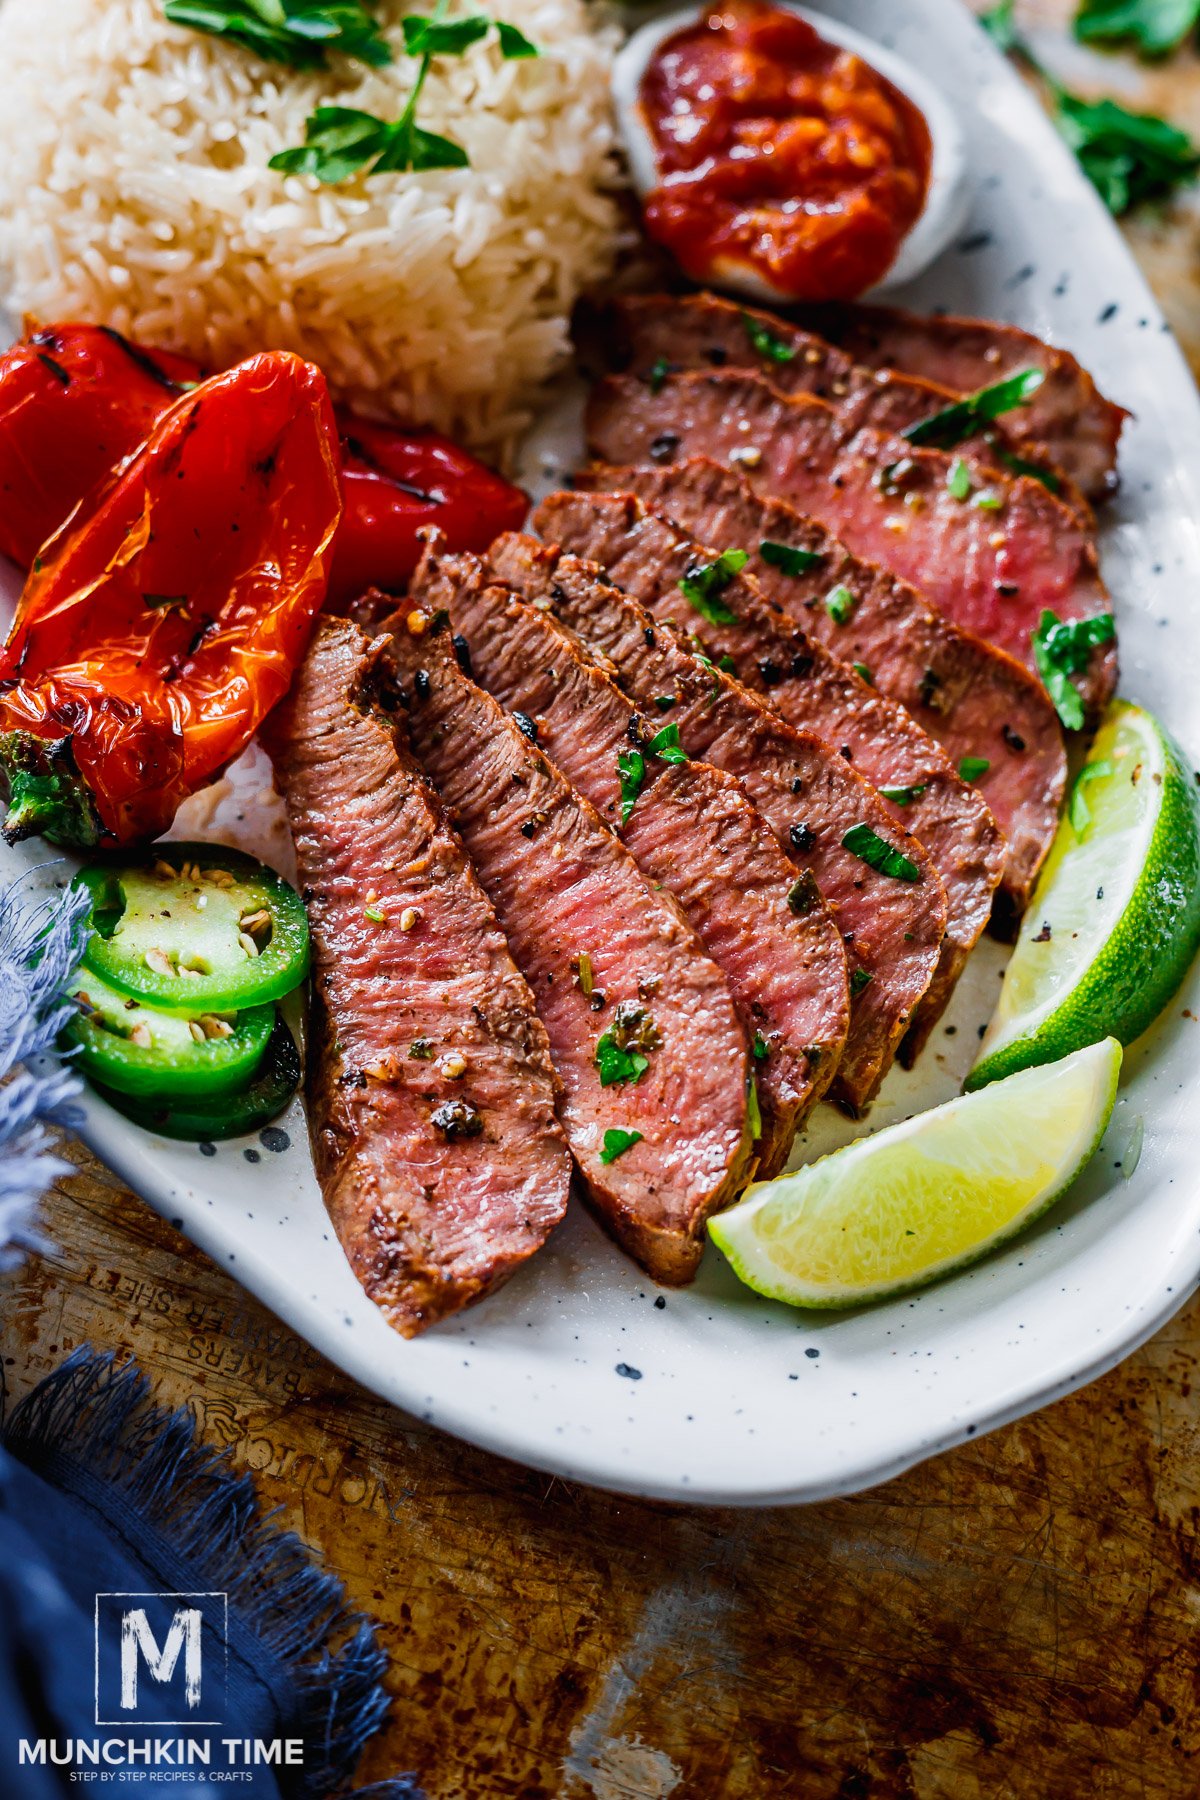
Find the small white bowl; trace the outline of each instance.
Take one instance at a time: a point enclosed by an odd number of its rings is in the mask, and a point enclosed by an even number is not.
[[[870,294],[877,295],[914,279],[944,251],[964,223],[969,199],[968,164],[963,134],[953,111],[938,89],[909,62],[839,21],[788,0],[774,0],[813,27],[823,38],[861,57],[906,96],[924,115],[931,139],[930,177],[923,210],[902,240],[893,264]],[[645,23],[629,38],[615,60],[612,79],[614,102],[635,189],[643,196],[659,185],[654,141],[642,117],[638,99],[642,80],[650,61],[663,42],[704,15],[702,6],[677,7]],[[741,264],[728,263],[714,273],[714,283],[767,303],[794,302],[795,298],[759,273]]]

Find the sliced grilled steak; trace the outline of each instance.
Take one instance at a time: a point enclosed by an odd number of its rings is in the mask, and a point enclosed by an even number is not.
[[[545,1029],[464,850],[416,764],[372,699],[373,649],[356,625],[332,620],[321,623],[289,696],[263,730],[290,819],[313,938],[312,1026],[308,1054],[308,1116],[317,1171],[334,1228],[358,1279],[395,1329],[408,1337],[492,1290],[542,1244],[566,1208],[572,1166],[555,1112],[556,1087]],[[418,914],[413,930],[402,927],[407,908]]]
[[[928,606],[916,589],[879,566],[857,560],[818,523],[780,502],[757,497],[740,477],[704,458],[665,468],[595,468],[583,478],[588,486],[633,494],[718,550],[741,546],[752,553],[747,568],[770,601],[838,655],[868,668],[875,686],[898,701],[946,751],[955,767],[984,764],[973,777],[1008,840],[1004,887],[1012,907],[1022,911],[1055,832],[1065,786],[1066,755],[1057,716],[1040,682],[1013,658],[958,628]],[[836,619],[825,604],[830,593],[844,587],[851,598]],[[772,562],[762,555],[762,545],[774,546]],[[914,830],[928,843],[927,833],[914,821]]]
[[[535,719],[539,745],[620,835],[644,873],[675,896],[705,949],[725,974],[756,1052],[755,1067],[763,1128],[758,1147],[759,1175],[775,1174],[785,1161],[798,1126],[832,1079],[850,1021],[845,955],[837,925],[823,903],[799,915],[786,904],[796,871],[736,780],[707,764],[665,762],[648,747],[670,715],[643,716],[552,616],[519,600],[511,590],[483,582],[465,559],[447,559],[423,593],[424,604],[446,607],[467,645],[472,673],[505,707]],[[645,772],[631,809],[623,804],[621,767],[636,751]]]
[[[621,295],[600,305],[580,308],[576,329],[589,365],[597,371],[628,372],[656,388],[664,373],[720,369],[753,372],[783,393],[808,395],[825,400],[837,412],[847,435],[865,427],[896,435],[953,405],[961,394],[937,382],[856,363],[850,354],[786,319],[706,294],[683,295]],[[1046,460],[1039,446],[1022,442],[1018,431],[1010,432],[1007,421],[1021,416],[1018,411],[959,441],[955,451],[985,484],[1016,458],[1039,468]],[[1042,475],[1053,490],[1091,522],[1090,504],[1070,479],[1046,463]]]
[[[667,376],[656,394],[634,377],[608,377],[595,386],[587,412],[591,452],[606,462],[666,465],[699,454],[740,469],[757,493],[776,496],[819,518],[855,552],[915,584],[948,618],[1034,667],[1031,637],[1046,608],[1065,620],[1111,612],[1092,544],[1073,513],[1038,483],[1026,478],[993,482],[990,509],[954,497],[950,453],[913,450],[903,441],[866,430],[846,440],[836,415],[825,403],[803,396],[785,397],[757,378],[736,374]],[[1115,644],[1096,648],[1078,682],[1088,712],[1097,714],[1116,686]]]
[[[704,1249],[704,1219],[740,1191],[753,1167],[747,1109],[749,1048],[727,984],[668,895],[655,891],[598,815],[530,740],[531,721],[517,721],[458,667],[448,627],[436,624],[417,638],[401,622],[391,642],[406,697],[412,745],[454,817],[519,966],[532,987],[563,1088],[562,1119],[571,1148],[600,1215],[624,1247],[659,1281],[684,1282],[694,1274]],[[438,583],[439,555],[428,551],[411,590],[417,605]],[[581,991],[578,959],[586,954],[603,1003]],[[641,1134],[629,1148],[609,1136],[609,1132]]]
[[[843,760],[810,734],[796,732],[730,676],[692,653],[682,632],[656,622],[642,606],[608,582],[598,566],[548,548],[525,536],[510,534],[496,542],[489,556],[497,573],[530,600],[553,611],[572,631],[613,659],[627,692],[646,710],[669,697],[684,749],[736,776],[801,872],[791,903],[802,908],[813,888],[825,896],[842,930],[851,966],[851,1024],[836,1081],[837,1095],[857,1111],[870,1103],[936,970],[947,912],[944,890],[927,853],[912,836],[895,825],[875,793]],[[856,855],[853,845],[877,855],[884,844],[902,857],[901,874],[884,874]]]
[[[905,1057],[915,1057],[947,1002],[968,955],[987,925],[1004,866],[1004,840],[982,797],[959,778],[942,751],[910,717],[766,602],[753,577],[720,568],[718,553],[650,512],[633,496],[570,493],[552,494],[535,513],[535,527],[545,540],[602,566],[614,583],[636,597],[656,618],[696,634],[711,658],[729,657],[740,680],[797,729],[810,731],[843,756],[873,787],[890,789],[883,797],[895,820],[914,833],[929,853],[946,890],[949,911],[938,968],[905,1041]],[[702,587],[717,577],[720,591]]]
[[[1036,366],[1046,373],[1042,386],[1018,415],[1022,435],[1040,445],[1051,461],[1071,477],[1091,500],[1099,500],[1115,490],[1118,440],[1128,411],[1104,398],[1091,377],[1073,356],[1011,325],[951,316],[927,317],[887,308],[837,307],[810,314],[812,326],[863,364],[876,369],[890,368],[910,376],[935,380],[960,394],[974,392],[1026,367]]]

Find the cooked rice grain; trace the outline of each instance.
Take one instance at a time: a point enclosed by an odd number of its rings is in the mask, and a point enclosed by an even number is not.
[[[489,12],[519,25],[544,51],[537,60],[502,61],[493,38],[434,64],[421,99],[419,122],[464,144],[470,169],[354,179],[333,189],[268,170],[270,156],[303,140],[305,120],[317,104],[330,101],[395,118],[417,67],[404,55],[399,6],[385,0],[396,63],[379,72],[335,58],[327,71],[300,75],[165,20],[158,0],[0,0],[0,297],[15,317],[88,319],[220,366],[262,347],[288,347],[320,363],[339,397],[373,412],[429,423],[485,449],[506,446],[527,422],[539,389],[567,357],[569,309],[582,287],[604,274],[617,232],[609,81],[612,41],[579,0],[503,0]]]

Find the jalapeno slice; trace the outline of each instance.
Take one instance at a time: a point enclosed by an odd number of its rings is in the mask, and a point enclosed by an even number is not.
[[[274,1008],[268,1004],[234,1015],[202,1014],[191,1021],[150,1007],[112,987],[92,972],[83,970],[67,990],[80,1009],[63,1030],[63,1047],[75,1050],[74,1065],[91,1079],[130,1095],[166,1098],[225,1095],[249,1084],[263,1058],[274,1022]]]
[[[233,1138],[262,1128],[286,1108],[299,1084],[301,1071],[298,1051],[288,1028],[277,1015],[258,1071],[248,1087],[226,1096],[181,1097],[160,1104],[97,1084],[97,1091],[116,1109],[142,1128],[170,1138],[201,1142]]]
[[[309,935],[304,907],[298,895],[279,875],[250,856],[215,844],[163,843],[143,862],[97,862],[81,870],[74,880],[91,894],[93,932],[84,954],[83,966],[122,992],[179,1016],[241,1011],[282,997],[305,979],[309,964]]]

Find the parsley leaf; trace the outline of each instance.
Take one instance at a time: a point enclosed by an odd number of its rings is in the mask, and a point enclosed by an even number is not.
[[[680,745],[678,724],[665,725],[651,740],[649,746],[650,751],[665,763],[672,764],[687,763],[689,759],[686,753]]]
[[[1184,132],[1155,115],[1131,111],[1109,98],[1090,102],[1060,89],[1055,93],[1056,124],[1113,216],[1120,216],[1142,201],[1162,198],[1200,169],[1200,147]]]
[[[1085,764],[1081,769],[1073,785],[1069,806],[1070,822],[1077,840],[1082,841],[1091,822],[1091,809],[1086,796],[1085,787],[1093,780],[1110,776],[1116,772],[1116,765],[1111,761],[1103,759]]]
[[[752,1072],[747,1078],[746,1090],[747,1126],[752,1139],[756,1140],[762,1136],[762,1119],[755,1078]]]
[[[1043,610],[1039,624],[1032,634],[1032,644],[1036,666],[1061,721],[1067,729],[1081,729],[1084,723],[1083,701],[1069,677],[1086,667],[1093,649],[1113,640],[1115,633],[1113,615],[1108,613],[1071,621],[1060,621],[1052,610]]]
[[[842,839],[842,846],[873,869],[891,878],[912,882],[920,880],[920,870],[911,860],[881,837],[867,824],[859,824],[850,828]]]
[[[515,26],[504,21],[498,21],[496,26],[502,58],[506,60],[518,60],[538,57],[541,53],[538,47]]]
[[[641,752],[635,749],[619,752],[617,759],[622,803],[620,821],[622,827],[627,823],[632,813],[645,778],[645,761]]]
[[[946,476],[946,486],[952,498],[959,501],[966,501],[972,493],[972,483],[969,467],[961,458],[955,457]]]
[[[980,16],[979,23],[1002,51],[1008,53],[1016,51],[1020,44],[1016,29],[1014,15],[1014,0],[999,0],[998,4]]]
[[[609,1165],[639,1142],[643,1141],[643,1134],[635,1130],[626,1130],[619,1128],[607,1128],[604,1135],[600,1157],[601,1163]]]
[[[714,624],[731,624],[736,622],[736,613],[719,598],[748,560],[748,552],[740,549],[728,549],[709,564],[692,564],[678,584],[680,590],[688,601],[705,619]]]
[[[169,22],[231,41],[267,60],[298,69],[323,68],[330,50],[380,68],[392,62],[392,52],[370,12],[359,0],[165,0],[164,13]]]
[[[752,1052],[755,1060],[764,1061],[769,1059],[771,1052],[771,1047],[761,1032],[756,1029],[752,1044]]]
[[[971,435],[981,426],[1028,401],[1041,386],[1045,378],[1043,370],[1030,368],[1015,373],[906,428],[901,435],[913,445],[949,450]],[[965,498],[964,494],[956,494],[955,498]]]
[[[1107,45],[1132,44],[1143,57],[1153,58],[1167,55],[1195,30],[1200,17],[1200,0],[1083,0],[1074,22],[1074,34],[1080,41]]]
[[[483,16],[475,15],[452,21],[441,20],[436,13],[429,17],[412,15],[404,17],[401,22],[407,54],[414,57],[445,55],[461,56],[472,45],[486,36],[490,28],[490,21]]]
[[[649,1067],[648,1058],[637,1050],[630,1050],[619,1045],[610,1030],[602,1035],[596,1045],[594,1061],[599,1073],[602,1087],[639,1081]]]
[[[894,804],[901,806],[906,806],[922,796],[926,790],[925,784],[906,786],[884,787],[878,790],[881,796]]]
[[[858,967],[852,971],[849,977],[849,989],[852,997],[857,997],[871,982],[873,977],[870,971],[862,967]]]
[[[839,584],[827,595],[824,603],[827,613],[836,624],[843,625],[849,622],[857,604],[855,596],[847,586]]]
[[[988,758],[966,756],[961,759],[958,765],[958,773],[961,779],[967,782],[973,782],[981,777],[990,769],[991,764]]]
[[[817,566],[824,560],[820,553],[770,540],[763,540],[759,546],[759,554],[763,561],[791,577],[797,577]]]
[[[782,364],[794,360],[798,352],[794,345],[790,345],[753,316],[743,311],[741,318],[752,346],[757,353],[766,360]]]

